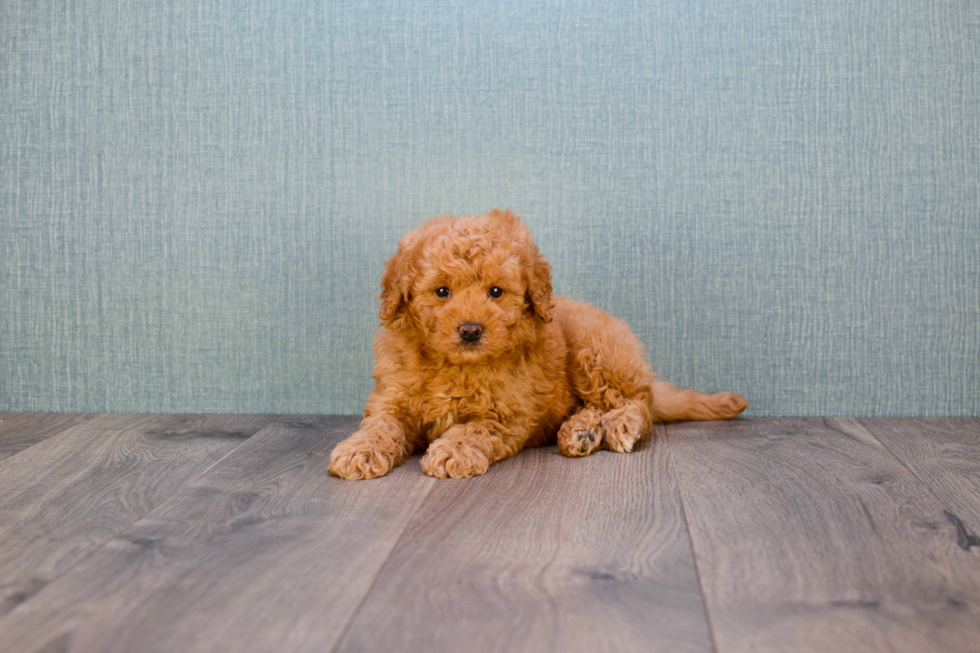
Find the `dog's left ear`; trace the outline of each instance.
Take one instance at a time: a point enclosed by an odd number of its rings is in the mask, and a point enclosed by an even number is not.
[[[551,313],[553,306],[551,276],[551,266],[539,253],[535,245],[531,245],[531,261],[528,270],[526,300],[532,312],[544,322],[550,322],[552,318]]]

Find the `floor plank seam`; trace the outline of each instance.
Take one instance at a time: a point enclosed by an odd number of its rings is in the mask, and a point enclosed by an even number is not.
[[[405,522],[405,526],[399,534],[375,573],[367,589],[360,599],[328,653],[335,653],[341,645],[359,613],[373,590],[393,553],[404,538],[404,534],[425,503],[435,484],[436,479],[430,479],[428,486],[415,509]]]
[[[240,442],[226,454],[195,476],[189,479],[183,484],[175,489],[171,495],[157,506],[131,521],[127,526],[91,550],[70,566],[59,573],[54,575],[47,581],[45,588],[51,586],[62,577],[75,570],[76,568],[112,542],[121,534],[138,522],[150,516],[171,502],[183,489],[209,471],[216,465],[233,453],[251,438],[279,422],[273,421]],[[5,615],[0,616],[0,625],[25,605],[30,604],[44,594],[43,590],[32,596]]]
[[[705,589],[694,545],[681,490],[680,489],[681,480],[676,471],[672,447],[670,446],[669,425],[664,423],[664,434],[671,473],[675,481],[677,497],[681,510],[688,542],[697,579],[700,596],[712,649],[716,653],[720,653],[710,613]]]
[[[875,435],[865,424],[862,418],[855,418],[855,420],[866,432],[880,444],[888,455],[892,456],[903,468],[907,470],[912,477],[944,508],[944,513],[949,521],[956,527],[958,521],[962,527],[962,522],[955,514],[952,507],[932,489],[931,485],[922,478],[917,473],[889,448],[887,444]],[[950,519],[951,514],[953,518]]]
[[[106,415],[102,413],[90,413],[80,421],[56,432],[38,441],[31,444],[25,448],[20,450],[13,454],[1,459],[4,463],[14,459],[24,453],[29,451],[39,444],[53,439],[59,437],[68,431],[85,424],[98,417]],[[67,415],[73,413],[63,413]]]

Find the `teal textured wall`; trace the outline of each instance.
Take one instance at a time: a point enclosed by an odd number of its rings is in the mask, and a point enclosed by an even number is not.
[[[980,413],[980,6],[976,1],[838,0],[823,2],[671,0],[624,3],[418,1],[391,3],[236,0],[156,2],[7,0],[0,13],[0,410],[358,412],[370,387],[371,343],[380,266],[403,232],[431,215],[509,207],[527,220],[553,264],[557,292],[595,303],[632,323],[663,378],[705,390],[732,389],[756,401],[747,414],[919,415]]]

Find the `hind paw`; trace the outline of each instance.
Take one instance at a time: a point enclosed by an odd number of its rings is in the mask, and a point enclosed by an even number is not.
[[[610,411],[601,416],[601,424],[603,435],[603,447],[611,451],[625,453],[631,452],[636,444],[643,436],[649,428],[649,424],[645,421],[639,411],[634,406],[625,406]]]
[[[602,440],[602,432],[600,426],[600,413],[592,409],[586,409],[572,416],[560,429],[558,435],[559,452],[566,456],[577,457],[590,455],[600,447]]]

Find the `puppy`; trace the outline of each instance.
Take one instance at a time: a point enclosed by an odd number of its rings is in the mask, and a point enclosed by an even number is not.
[[[382,477],[418,449],[427,448],[420,465],[427,476],[460,478],[484,474],[490,466],[526,448],[555,442],[564,456],[588,456],[601,447],[616,452],[630,452],[656,421],[727,419],[739,415],[749,403],[733,393],[703,394],[657,381],[644,357],[644,348],[625,323],[590,305],[552,295],[549,263],[541,256],[527,227],[512,212],[495,210],[483,216],[435,217],[402,238],[397,253],[388,260],[381,282],[380,330],[375,337],[374,385],[358,431],[334,447],[329,472],[347,480]]]

